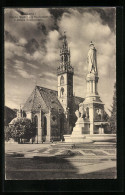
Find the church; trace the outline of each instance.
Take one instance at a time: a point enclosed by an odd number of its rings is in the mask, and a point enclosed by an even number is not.
[[[74,126],[77,119],[75,112],[79,108],[79,104],[83,102],[85,98],[74,96],[73,93],[73,81],[74,69],[71,65],[70,56],[70,49],[68,48],[68,44],[66,35],[64,34],[63,40],[62,43],[62,47],[60,50],[60,64],[57,68],[57,85],[58,91],[53,90],[39,86],[35,86],[35,87],[32,93],[27,100],[22,109],[22,111],[20,108],[19,114],[21,114],[23,109],[23,112],[27,118],[31,119],[31,121],[35,122],[36,126],[36,136],[34,140],[36,143],[40,143],[44,141],[49,141],[53,140],[54,141],[63,139],[63,135],[70,134],[71,134],[72,131]]]

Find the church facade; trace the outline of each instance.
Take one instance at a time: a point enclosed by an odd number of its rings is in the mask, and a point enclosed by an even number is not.
[[[70,49],[69,51],[66,35],[64,35],[62,46],[60,50],[60,64],[58,68],[57,69],[57,85],[58,91],[53,90],[39,86],[35,86],[35,87],[32,93],[27,100],[22,109],[25,114],[27,118],[31,119],[31,121],[35,122],[36,126],[36,136],[34,140],[36,143],[40,143],[44,141],[59,140],[63,139],[63,135],[67,134],[71,134],[72,131],[74,126],[77,119],[75,112],[78,108],[80,103],[84,102],[84,98],[74,96],[73,93],[73,80],[74,70],[72,66],[71,67],[70,56]]]

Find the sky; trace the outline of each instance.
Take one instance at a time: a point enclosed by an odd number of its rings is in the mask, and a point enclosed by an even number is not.
[[[111,108],[113,98],[114,84],[116,80],[116,9],[108,7],[72,7],[68,8],[5,8],[4,13],[4,55],[5,89],[5,105],[11,108],[19,108],[20,104],[23,105],[33,90],[36,84],[50,89],[57,90],[57,68],[60,63],[60,58],[59,54],[62,43],[62,39],[65,30],[71,53],[71,64],[74,68],[74,95],[81,97],[85,97],[86,93],[86,82],[85,80],[87,72],[87,56],[89,48],[89,44],[92,40],[97,50],[97,64],[99,77],[98,92],[105,106],[106,111]]]

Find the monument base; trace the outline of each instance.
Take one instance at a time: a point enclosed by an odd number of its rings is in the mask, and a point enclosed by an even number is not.
[[[90,130],[89,125],[90,123],[86,120],[80,117],[79,117],[75,125],[75,127],[74,127],[71,135],[64,135],[65,142],[78,143],[85,143],[102,142],[116,142],[116,134],[104,134],[104,129],[102,127],[98,128],[95,132],[94,130],[94,134],[90,134]],[[98,124],[96,121],[96,125],[100,125],[99,121]],[[104,121],[103,123],[105,123]]]
[[[82,135],[84,134],[80,135],[72,136],[72,134],[70,135],[64,135],[65,142],[80,143],[87,143],[102,142],[115,142],[116,144],[116,134],[97,134],[89,135],[91,134]]]
[[[116,134],[95,134],[91,135],[87,135],[87,139],[88,138],[94,141],[95,142],[116,142]]]
[[[74,126],[73,131],[71,135],[64,135],[65,142],[81,143],[91,143],[94,141],[91,139],[86,137],[86,136],[89,132],[88,128],[86,128],[85,121],[84,123],[83,118],[79,118],[76,123],[75,128]]]
[[[93,140],[88,138],[84,135],[79,135],[75,136],[69,135],[64,135],[65,142],[72,143],[93,143],[94,141]]]

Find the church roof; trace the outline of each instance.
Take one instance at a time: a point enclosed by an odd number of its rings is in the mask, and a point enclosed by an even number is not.
[[[84,98],[76,96],[74,96],[75,104],[77,104],[77,105],[84,101]]]
[[[46,88],[40,86],[36,86],[29,98],[27,100],[23,107],[23,110],[26,111],[36,111],[40,110],[40,107],[44,113],[48,113],[48,111],[52,108],[56,109],[57,110],[61,109],[63,112],[63,108],[58,99],[57,92],[57,91]]]
[[[23,110],[27,112],[34,111],[39,111],[41,109],[44,113],[48,113],[50,109],[53,109],[57,111],[59,110],[63,111],[63,108],[61,104],[58,99],[58,92],[54,90],[46,88],[40,86],[36,86],[29,98],[27,100],[25,104],[24,105]],[[74,108],[75,110],[79,108],[78,107],[79,103],[83,102],[84,98],[78,97],[74,97]]]
[[[63,110],[63,108],[58,99],[58,92],[57,91],[42,87],[38,86],[37,87],[41,95],[44,100],[47,107],[50,108],[60,109]]]

